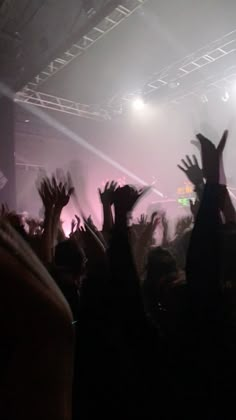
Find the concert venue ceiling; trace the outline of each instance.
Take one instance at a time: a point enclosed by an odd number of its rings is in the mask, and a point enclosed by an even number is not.
[[[191,0],[179,0],[175,1],[167,0],[128,0],[119,3],[120,13],[116,9],[110,17],[111,21],[119,23],[114,25],[106,21],[108,25],[105,29],[100,23],[96,24],[97,28],[104,31],[105,35],[93,42],[86,41],[90,48],[84,48],[83,52],[64,65],[58,65],[57,71],[51,73],[50,77],[42,77],[39,83],[26,86],[41,93],[65,99],[77,103],[107,111],[108,117],[125,112],[130,100],[137,95],[144,95],[146,102],[166,102],[177,103],[190,96],[198,96],[203,99],[208,92],[216,89],[223,89],[235,79],[235,72],[236,27],[235,20],[236,4],[233,0],[219,1],[221,0],[198,2]],[[58,31],[58,38],[62,36],[62,26],[55,24],[53,29]],[[94,31],[87,29],[87,39],[94,39]],[[63,61],[62,47],[59,55]]]

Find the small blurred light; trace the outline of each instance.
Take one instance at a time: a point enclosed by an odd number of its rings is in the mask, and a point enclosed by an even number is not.
[[[30,121],[31,120],[27,119],[26,118],[25,123],[29,123]]]
[[[229,100],[230,96],[228,92],[229,91],[225,91],[224,95],[221,97],[221,98],[223,102],[227,102]]]
[[[204,103],[208,103],[209,101],[207,96],[206,95],[202,95],[201,98],[201,102]]]
[[[143,99],[141,97],[137,97],[139,98],[134,99],[132,103],[133,108],[138,111],[143,109],[145,107],[145,103]]]
[[[168,86],[172,89],[174,89],[180,86],[180,83],[176,81],[171,81],[173,82],[170,82]]]

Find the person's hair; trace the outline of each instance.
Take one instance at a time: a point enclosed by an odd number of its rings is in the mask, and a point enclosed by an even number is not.
[[[177,273],[177,264],[175,259],[171,253],[167,250],[159,246],[151,249],[148,255],[146,267],[146,275],[144,281],[143,288],[143,292],[146,297],[152,295],[152,296],[156,295],[161,279],[165,278],[167,282],[169,277],[170,279],[174,273]]]
[[[55,265],[64,269],[72,274],[77,275],[81,274],[85,260],[85,256],[81,249],[76,242],[71,239],[67,239],[56,246],[55,253]]]

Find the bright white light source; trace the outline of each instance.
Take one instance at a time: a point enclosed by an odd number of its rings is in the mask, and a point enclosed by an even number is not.
[[[138,111],[143,109],[145,107],[145,103],[143,99],[141,97],[139,98],[134,99],[133,103],[132,104],[134,109]]]

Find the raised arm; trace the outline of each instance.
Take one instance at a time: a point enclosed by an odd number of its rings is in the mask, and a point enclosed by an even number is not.
[[[45,211],[44,220],[44,226],[41,243],[41,257],[45,263],[51,263],[53,258],[53,254],[59,227],[61,213],[63,208],[67,205],[70,199],[73,189],[70,182],[68,177],[63,180],[57,180],[54,175],[51,179],[45,178],[42,180],[38,189],[41,198],[44,206]]]
[[[113,294],[117,301],[119,313],[127,320],[138,320],[143,315],[140,290],[140,284],[133,258],[130,242],[128,223],[129,216],[138,200],[141,198],[145,191],[146,190],[139,190],[139,191],[127,185],[125,187],[119,188],[116,191],[114,195],[115,217],[115,225],[112,234],[109,252],[109,257],[111,270]]]
[[[195,155],[194,154],[191,160],[190,156],[186,155],[186,159],[182,159],[182,165],[178,165],[178,168],[185,174],[189,181],[193,184],[195,192],[196,192],[197,198],[200,202],[201,199],[204,187],[204,179],[203,172],[198,163],[198,161]]]
[[[147,254],[152,243],[154,233],[160,221],[160,217],[157,212],[154,212],[151,217],[151,221],[144,220],[144,225],[141,234],[136,242],[134,249],[135,259],[136,265],[140,278],[143,276]]]
[[[100,189],[98,190],[103,210],[103,234],[105,234],[105,236],[109,235],[113,227],[113,220],[112,209],[111,207],[113,203],[114,193],[117,187],[117,182],[116,184],[113,180],[111,183],[107,182],[103,191]]]
[[[220,166],[220,160],[226,141],[228,133],[225,131],[217,149],[208,139],[201,135],[196,136],[201,143],[203,172],[206,182],[199,210],[191,237],[187,259],[187,278],[190,287],[194,308],[203,319],[213,320],[219,315],[220,307],[221,284],[220,273],[220,238],[219,234],[220,222],[220,200],[221,188],[219,184]]]

